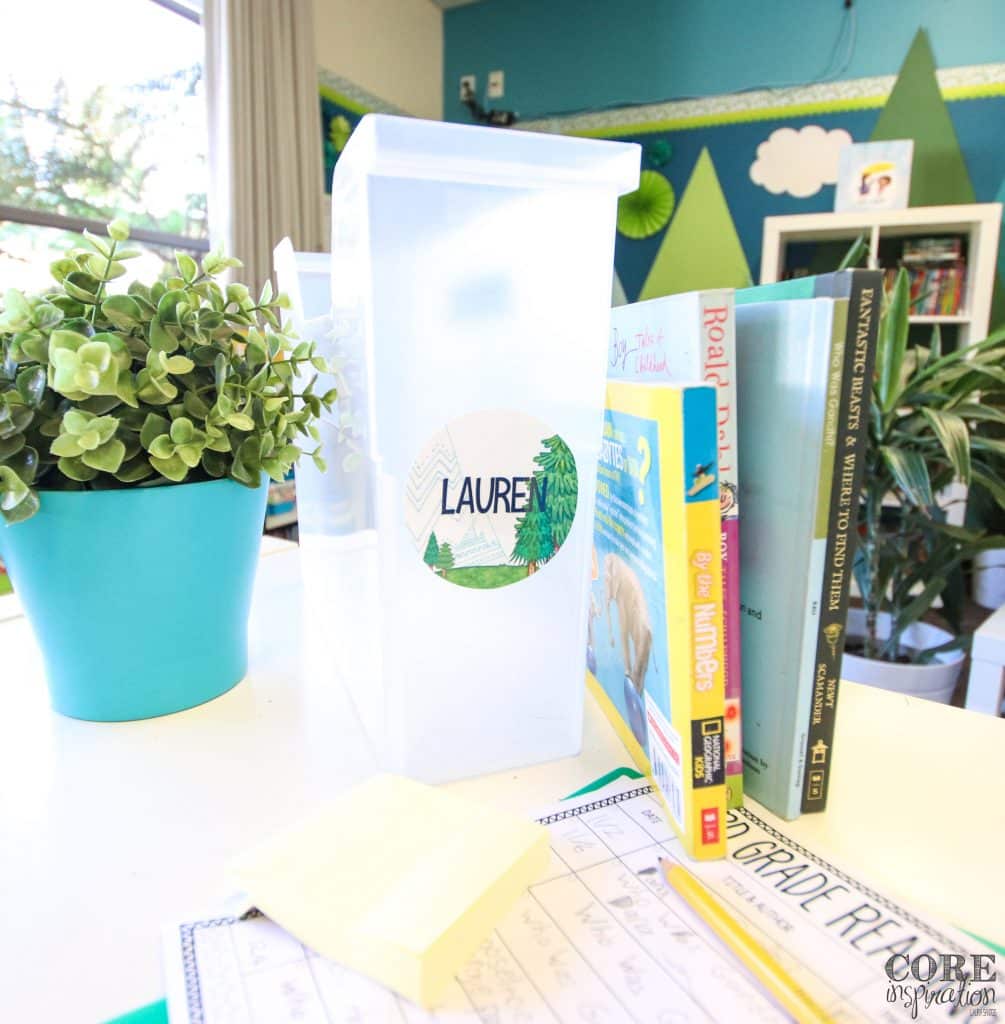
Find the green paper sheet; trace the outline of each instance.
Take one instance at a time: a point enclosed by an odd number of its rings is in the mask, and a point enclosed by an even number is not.
[[[111,1020],[106,1024],[168,1024],[169,1019],[166,1000],[161,1000]]]

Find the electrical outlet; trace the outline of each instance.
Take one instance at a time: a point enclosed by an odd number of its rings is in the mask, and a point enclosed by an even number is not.
[[[475,75],[464,75],[460,77],[459,88],[459,97],[462,101],[466,99],[469,93],[472,98],[476,95],[477,79]]]
[[[489,71],[487,83],[487,99],[501,99],[504,95],[504,71],[500,70]]]

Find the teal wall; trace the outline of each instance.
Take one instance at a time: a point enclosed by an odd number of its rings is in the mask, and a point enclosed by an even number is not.
[[[801,84],[818,77],[829,64],[845,13],[840,0],[497,0],[485,0],[444,12],[444,116],[449,120],[467,121],[471,117],[458,100],[458,79],[463,74],[476,73],[481,98],[489,70],[504,69],[507,95],[486,105],[516,110],[523,119],[558,113],[719,94],[772,85]],[[1005,0],[854,0],[857,29],[851,61],[839,77],[850,78],[896,73],[919,25],[927,28],[939,68],[1005,61]]]

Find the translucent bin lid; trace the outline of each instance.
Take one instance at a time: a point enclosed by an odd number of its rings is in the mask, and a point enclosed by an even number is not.
[[[335,166],[333,193],[348,187],[362,175],[447,181],[490,186],[534,188],[569,185],[607,186],[621,195],[638,187],[641,149],[640,145],[479,126],[465,125],[370,113],[359,122]]]

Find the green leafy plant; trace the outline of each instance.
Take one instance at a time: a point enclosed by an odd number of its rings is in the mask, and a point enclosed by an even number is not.
[[[1001,390],[1005,377],[1005,330],[996,331],[985,340],[944,354],[937,326],[929,346],[908,346],[910,292],[907,272],[900,270],[881,317],[872,396],[865,473],[859,516],[859,540],[854,569],[866,613],[865,656],[883,660],[929,660],[937,652],[967,644],[961,625],[965,565],[980,551],[1005,545],[1005,538],[983,530],[951,525],[937,501],[938,494],[955,481],[980,486],[1000,508],[1005,508],[1004,442],[988,435],[983,426],[1005,423],[1005,412],[981,400],[984,391]],[[903,644],[904,631],[929,611],[937,598],[942,599],[942,614],[958,636],[949,644],[927,651],[908,651]],[[889,636],[880,637],[880,612],[890,613]]]
[[[8,290],[0,314],[0,512],[9,524],[28,518],[39,509],[39,491],[149,486],[229,478],[249,487],[259,486],[263,472],[279,482],[304,453],[305,443],[319,468],[324,469],[315,419],[335,404],[336,390],[314,394],[318,374],[332,370],[312,343],[299,341],[281,327],[277,310],[289,306],[285,296],[274,297],[268,281],[256,301],[244,284],[221,284],[216,278],[240,262],[212,252],[198,264],[189,254],[176,253],[176,274],[151,285],[132,282],[125,293],[108,294],[108,284],[126,273],[125,261],[140,254],[127,246],[128,226],[117,220],[108,226],[108,239],[86,234],[86,244],[52,264],[54,287],[34,297]]]

